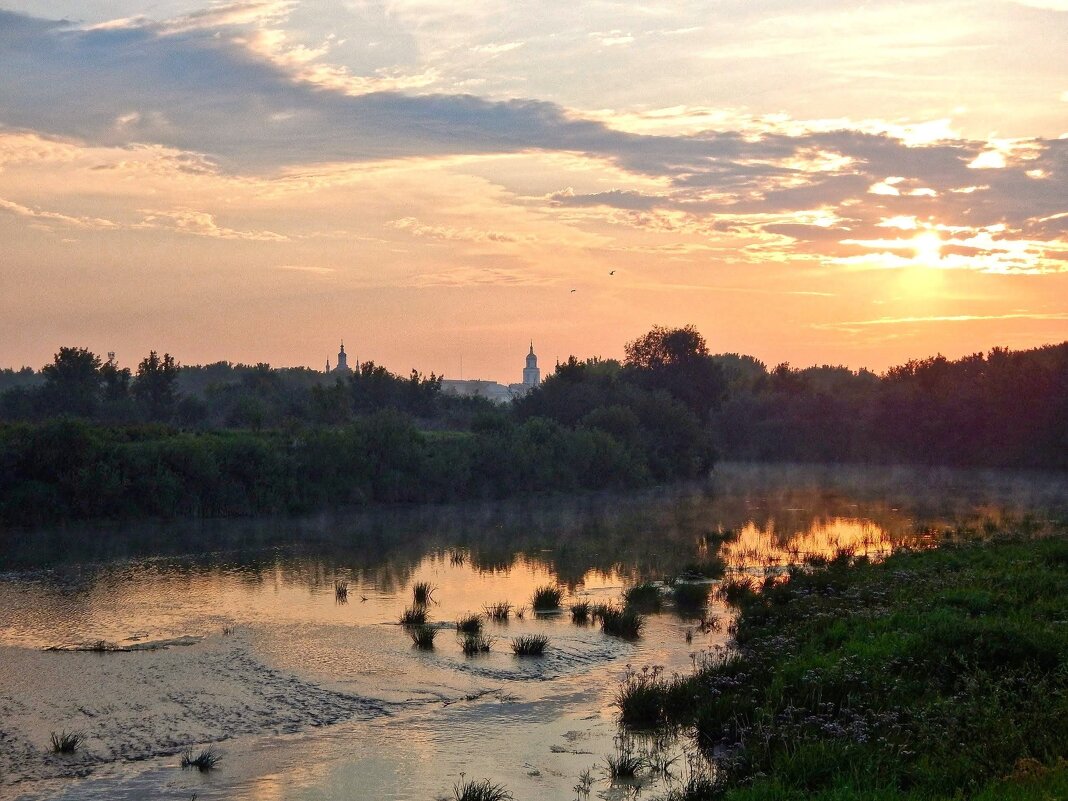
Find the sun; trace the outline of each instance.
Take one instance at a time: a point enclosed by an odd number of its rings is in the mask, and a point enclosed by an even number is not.
[[[933,231],[927,231],[918,235],[911,240],[911,245],[914,251],[914,261],[924,266],[933,265],[941,260],[941,248],[943,244],[941,237]]]

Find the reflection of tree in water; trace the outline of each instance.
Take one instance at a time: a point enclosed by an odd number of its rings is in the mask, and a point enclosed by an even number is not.
[[[132,559],[154,557],[149,569],[178,582],[218,570],[234,574],[247,587],[276,582],[329,590],[339,575],[391,592],[408,585],[414,571],[428,559],[447,561],[451,553],[462,552],[468,565],[479,572],[510,571],[520,562],[541,564],[572,591],[592,571],[629,580],[672,576],[701,555],[705,534],[726,528],[743,531],[738,548],[788,547],[799,538],[826,543],[858,537],[903,543],[926,527],[938,528],[989,517],[999,519],[1031,513],[1040,518],[1064,513],[1068,492],[1055,476],[999,472],[791,466],[728,466],[717,471],[714,482],[620,495],[546,496],[509,502],[369,510],[293,519],[257,519],[85,527],[30,533],[0,533],[0,570],[54,566],[54,575],[73,596],[92,585],[95,571],[82,569],[83,564],[112,565],[111,571]]]

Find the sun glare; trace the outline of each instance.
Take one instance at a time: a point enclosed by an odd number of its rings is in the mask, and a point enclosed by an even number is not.
[[[914,260],[926,266],[941,260],[941,253],[942,241],[938,234],[928,230],[927,232],[920,234],[912,239],[912,244],[914,251]]]

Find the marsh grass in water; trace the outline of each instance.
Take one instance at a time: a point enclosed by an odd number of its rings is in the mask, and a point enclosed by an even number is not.
[[[54,753],[67,754],[71,754],[75,753],[84,741],[84,735],[74,732],[68,732],[65,730],[58,733],[54,731],[50,733],[51,748]]]
[[[477,614],[469,614],[457,620],[455,627],[457,631],[462,634],[476,634],[481,632],[483,628],[483,624],[482,617]]]
[[[221,754],[216,750],[214,746],[211,746],[196,753],[191,750],[184,752],[179,763],[183,769],[194,768],[202,772],[207,772],[216,768],[221,759]]]
[[[490,651],[492,643],[492,639],[480,632],[475,633],[466,633],[461,641],[461,649],[464,654],[469,656]]]
[[[428,582],[418,582],[413,585],[413,600],[416,605],[426,606],[430,601],[436,588]]]
[[[544,585],[536,588],[533,594],[532,601],[532,607],[534,611],[547,611],[559,609],[563,596],[563,590],[554,585]]]
[[[612,781],[636,779],[644,765],[644,759],[635,749],[632,741],[628,737],[620,736],[615,738],[615,752],[605,757],[606,773]]]
[[[417,606],[406,608],[402,614],[400,620],[401,624],[407,626],[416,626],[425,625],[428,621],[428,614],[425,606]]]
[[[637,639],[640,635],[645,623],[645,618],[632,608],[605,607],[601,610],[599,615],[603,632],[609,635],[627,639]]]
[[[511,801],[513,797],[502,785],[493,783],[488,779],[467,781],[462,773],[460,781],[455,784],[453,790],[453,801]]]
[[[591,618],[591,604],[588,602],[581,602],[570,605],[571,621],[577,624],[587,624]]]
[[[680,582],[675,583],[672,589],[672,596],[679,613],[695,615],[703,610],[707,604],[711,589],[710,585],[703,583]]]
[[[642,611],[650,612],[659,610],[662,602],[662,596],[659,586],[650,582],[645,582],[628,588],[624,593],[624,598],[626,605]]]
[[[543,655],[550,639],[547,636],[538,634],[531,634],[517,637],[512,640],[511,645],[513,652],[519,656],[539,656]]]
[[[1068,765],[1059,761],[1068,751],[1068,593],[1068,531],[1043,540],[997,534],[991,542],[947,544],[935,550],[896,552],[877,564],[847,552],[794,567],[759,590],[747,585],[734,596],[741,615],[735,630],[736,647],[696,658],[693,675],[654,681],[630,676],[616,698],[622,715],[692,727],[703,750],[720,754],[713,778],[698,775],[681,798],[762,801],[766,799],[926,801],[948,798],[1029,800],[1061,797],[1047,788],[1068,785]]]
[[[423,624],[409,627],[408,632],[414,643],[418,648],[426,650],[434,649],[434,641],[437,634],[437,628],[428,624]]]
[[[483,608],[488,619],[500,622],[507,621],[513,609],[512,605],[506,601],[502,601],[487,605]]]

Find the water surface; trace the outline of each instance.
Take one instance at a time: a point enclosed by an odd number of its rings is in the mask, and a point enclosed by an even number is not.
[[[665,604],[636,643],[605,636],[597,627],[574,625],[566,614],[534,615],[486,626],[495,643],[489,655],[465,657],[450,625],[458,617],[500,600],[527,607],[535,587],[552,582],[566,589],[566,601],[611,602],[637,580],[667,580],[715,551],[718,531],[740,532],[721,552],[733,570],[752,571],[845,547],[877,556],[897,546],[930,544],[944,530],[1017,521],[1036,528],[1066,516],[1068,494],[1063,476],[1035,473],[725,465],[710,483],[627,495],[536,498],[511,503],[331,514],[304,518],[121,525],[4,535],[0,569],[0,798],[85,799],[91,798],[308,799],[428,799],[448,796],[460,774],[503,782],[518,798],[573,798],[578,775],[589,769],[596,780],[591,797],[627,797],[636,788],[609,783],[602,766],[617,734],[612,699],[626,666],[689,670],[694,652],[725,643],[724,629],[702,631],[695,620]],[[435,585],[430,618],[442,627],[433,652],[416,650],[398,621],[419,580]],[[178,768],[178,753],[214,742],[224,754],[218,770],[207,775]],[[522,659],[511,654],[510,638],[525,633],[547,634],[551,645],[545,657]],[[64,729],[85,733],[86,743],[75,756],[48,753],[49,732]],[[707,615],[727,620],[730,612],[714,601]],[[642,789],[655,795],[670,783],[660,777]],[[334,596],[337,580],[349,582],[346,603]]]

